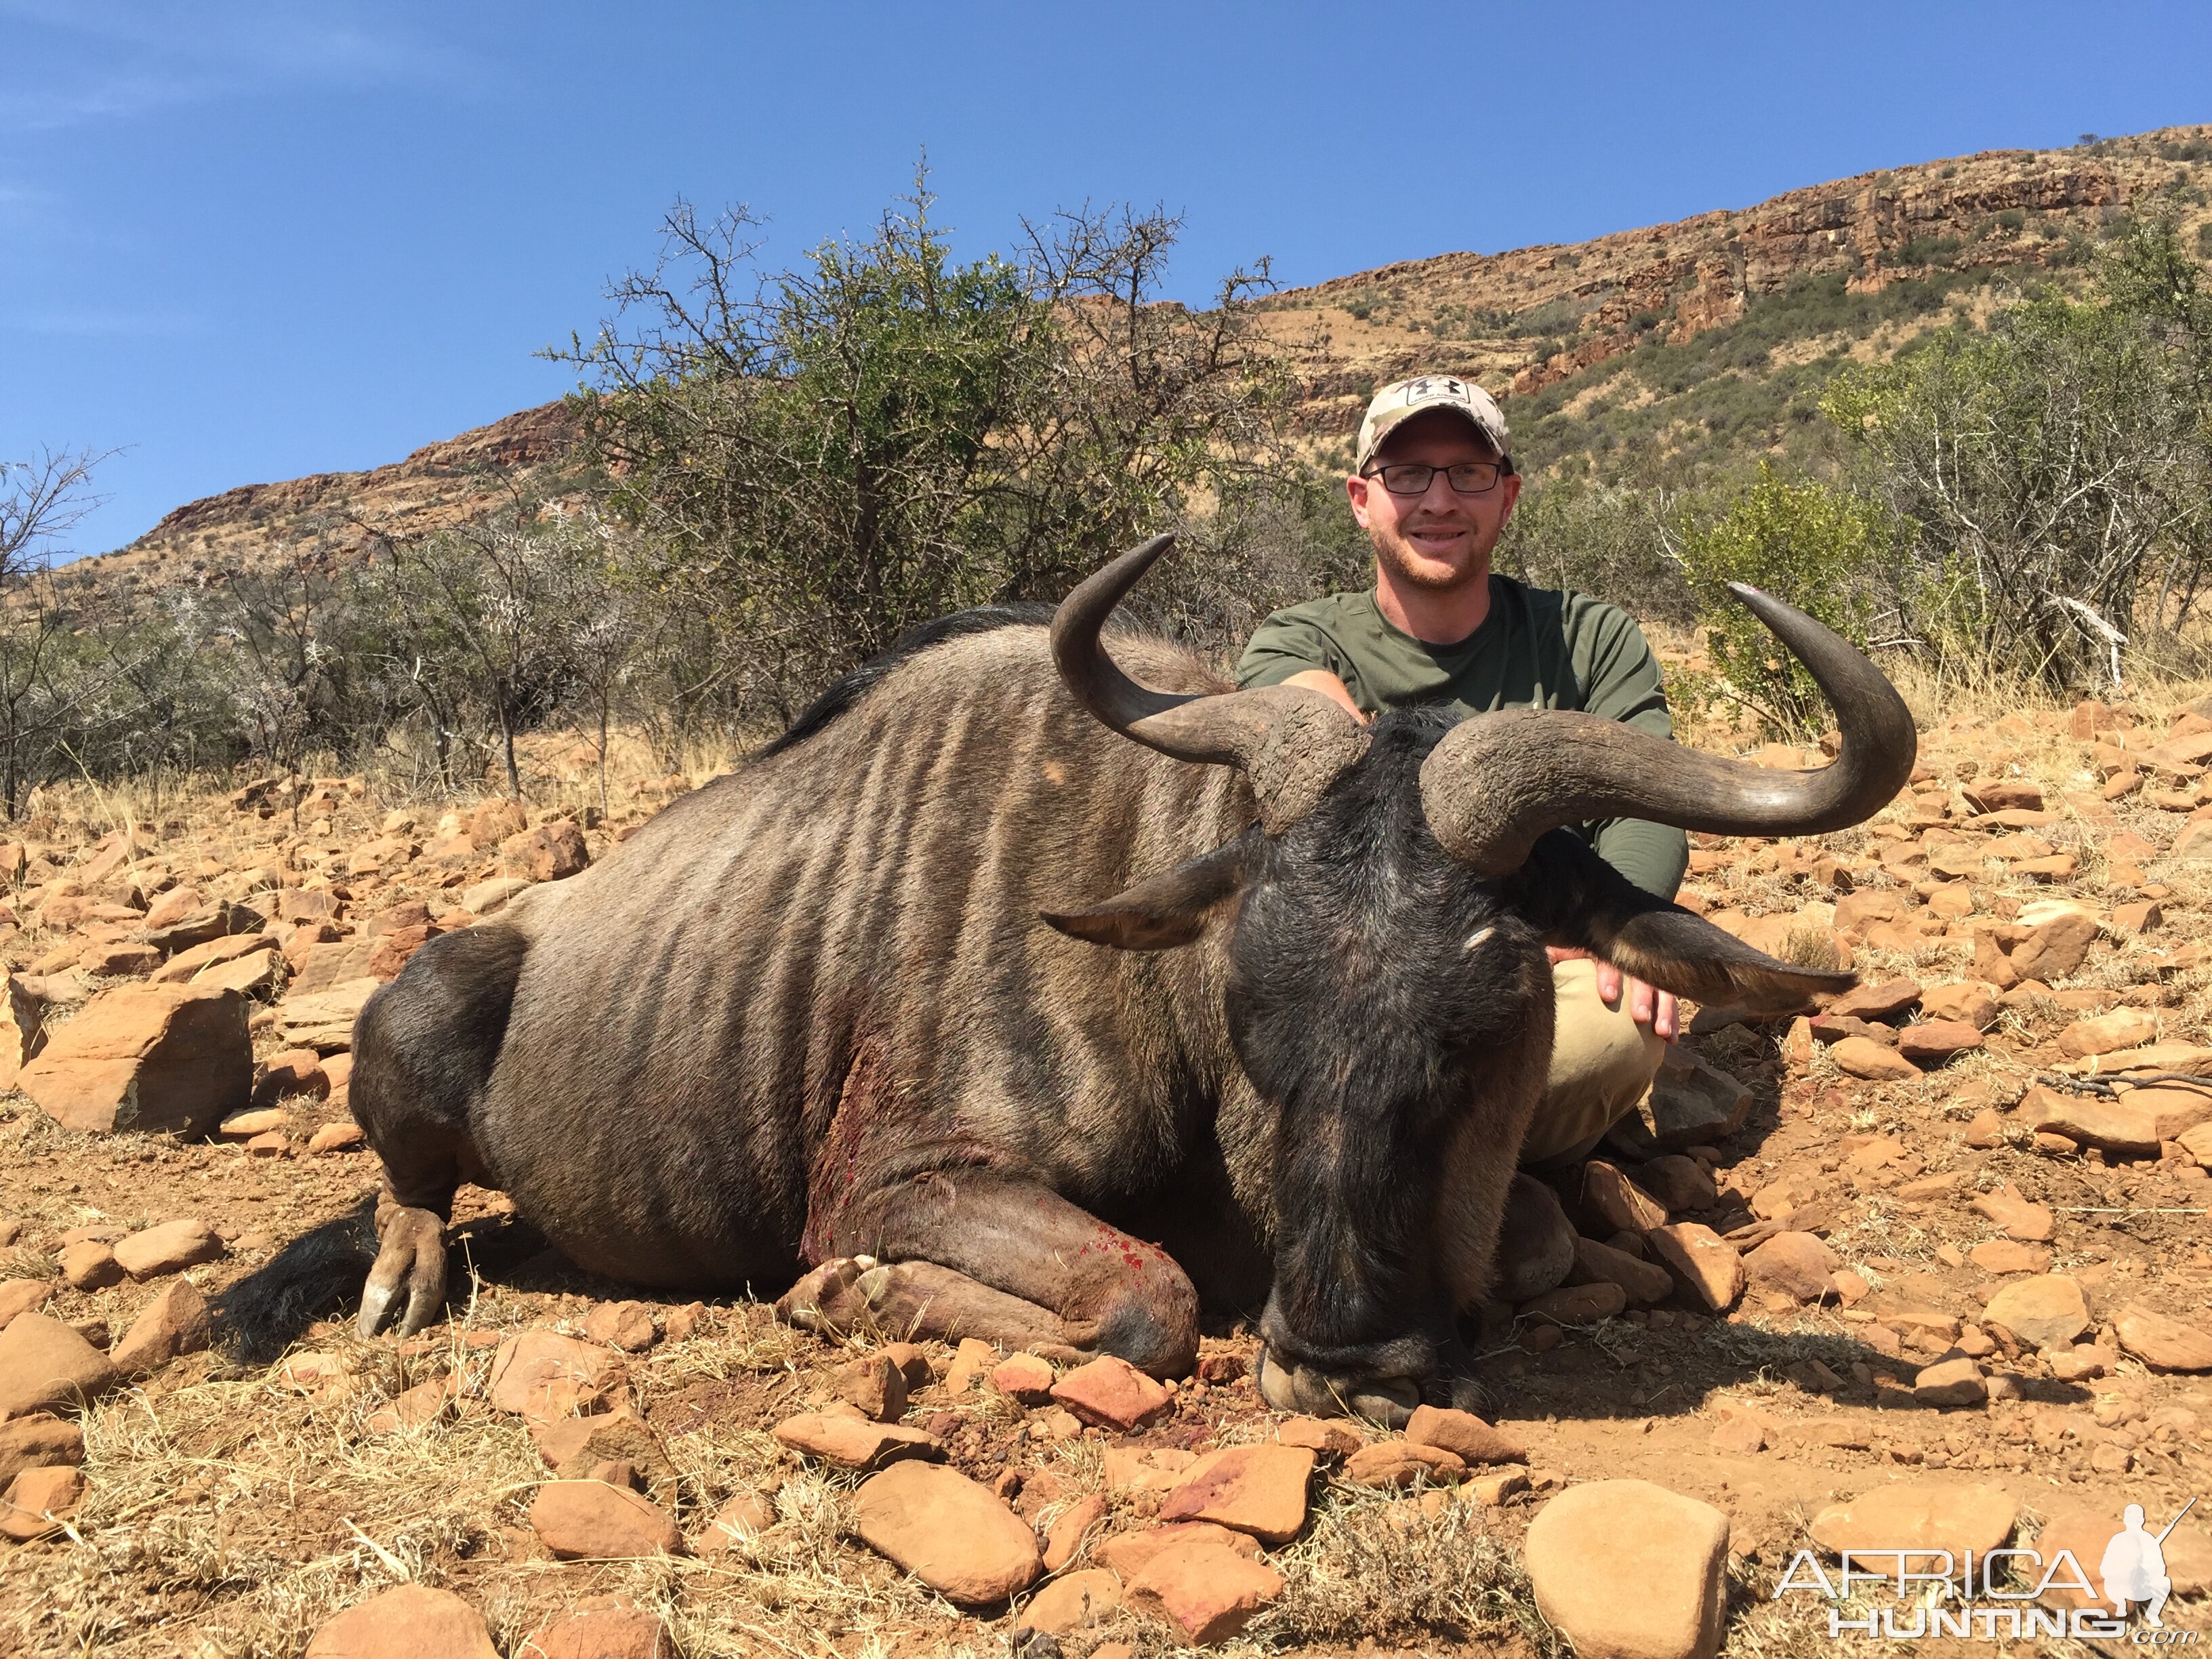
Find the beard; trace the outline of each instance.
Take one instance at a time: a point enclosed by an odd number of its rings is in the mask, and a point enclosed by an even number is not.
[[[1434,556],[1422,556],[1399,531],[1370,531],[1370,541],[1379,562],[1398,584],[1432,592],[1452,592],[1488,578],[1490,549],[1484,545],[1479,531],[1470,530],[1468,553],[1450,566],[1443,565]]]

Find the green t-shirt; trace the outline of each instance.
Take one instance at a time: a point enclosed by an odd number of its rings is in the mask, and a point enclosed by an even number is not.
[[[1237,678],[1241,688],[1278,684],[1301,672],[1322,668],[1337,675],[1367,713],[1425,705],[1448,706],[1458,717],[1511,706],[1581,710],[1671,738],[1671,722],[1658,666],[1636,622],[1620,608],[1579,593],[1537,589],[1493,574],[1489,615],[1471,636],[1451,645],[1429,645],[1400,630],[1381,614],[1372,591],[1334,594],[1273,613],[1256,629],[1239,663]],[[1600,854],[1638,886],[1664,899],[1674,896],[1687,866],[1687,839],[1682,830],[1637,819],[1616,818],[1581,828]]]

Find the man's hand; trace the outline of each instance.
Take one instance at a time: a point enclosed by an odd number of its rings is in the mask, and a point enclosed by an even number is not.
[[[1547,946],[1547,957],[1553,964],[1566,959],[1584,958],[1594,962],[1599,996],[1610,1006],[1626,994],[1629,1011],[1636,1024],[1648,1026],[1658,1036],[1670,1043],[1679,1036],[1679,1005],[1676,996],[1622,972],[1618,967],[1587,951],[1576,948]]]

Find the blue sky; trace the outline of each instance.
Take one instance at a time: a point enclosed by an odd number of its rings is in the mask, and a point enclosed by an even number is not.
[[[872,221],[927,149],[940,210],[968,255],[1006,243],[1018,217],[1091,200],[1161,204],[1188,216],[1175,286],[1199,300],[1224,269],[1267,253],[1291,285],[1433,252],[1581,240],[1891,164],[2212,119],[2212,9],[2201,4],[1504,5],[1118,4],[1112,7],[680,3],[102,3],[100,0],[0,0],[0,457],[50,445],[120,450],[100,472],[107,501],[72,537],[82,552],[122,545],[175,505],[241,483],[372,465],[566,390],[566,375],[532,351],[597,321],[606,278],[653,256],[658,218],[678,193],[708,208],[742,200],[769,218],[772,263]]]

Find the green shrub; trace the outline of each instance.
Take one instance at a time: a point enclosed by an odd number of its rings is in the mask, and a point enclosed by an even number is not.
[[[1678,551],[1714,665],[1731,696],[1755,712],[1775,735],[1802,738],[1816,735],[1827,721],[1826,705],[1811,676],[1727,590],[1730,582],[1746,582],[1796,605],[1861,646],[1866,644],[1876,573],[1890,556],[1892,539],[1887,517],[1872,502],[1815,481],[1790,482],[1764,464],[1756,483],[1716,518],[1679,523]]]

